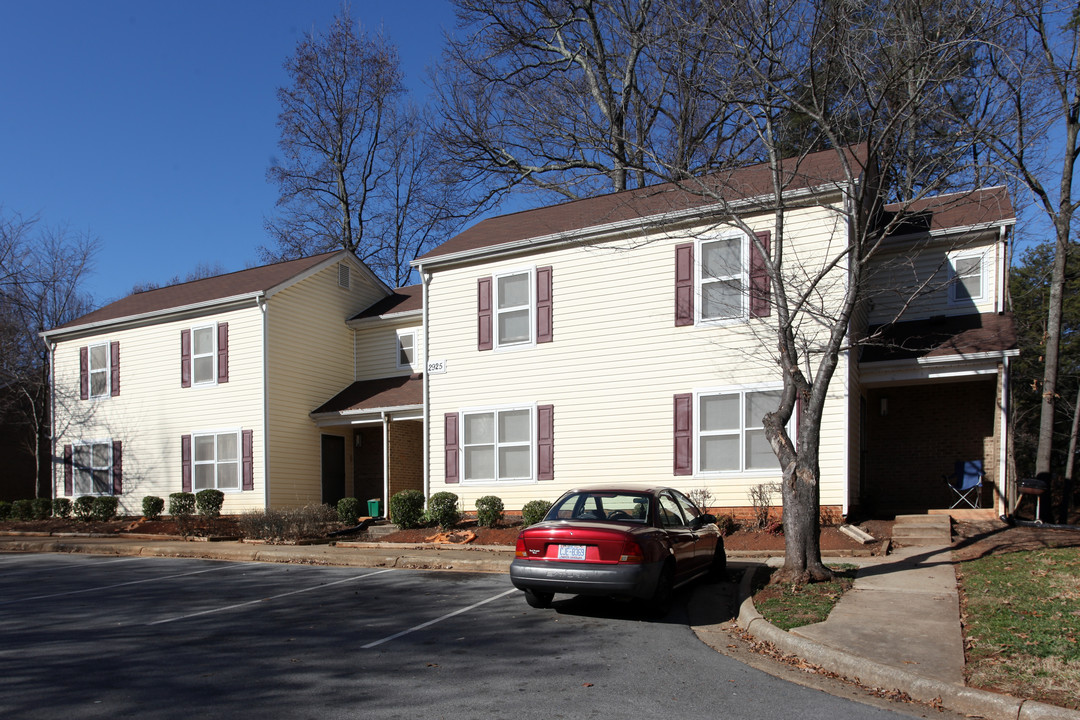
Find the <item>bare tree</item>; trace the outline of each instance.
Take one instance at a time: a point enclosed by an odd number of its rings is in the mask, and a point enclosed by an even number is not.
[[[285,64],[292,85],[278,90],[281,159],[272,165],[267,177],[279,187],[278,215],[266,223],[277,247],[261,249],[264,259],[274,261],[294,258],[345,247],[367,262],[391,285],[403,284],[409,278],[409,262],[453,225],[456,213],[453,195],[443,192],[432,143],[421,114],[407,102],[396,47],[381,34],[371,35],[357,28],[345,9],[333,19],[328,30],[305,37]]]
[[[1040,419],[1034,473],[1050,478],[1055,410],[1058,399],[1058,371],[1061,337],[1063,297],[1070,240],[1078,204],[1073,188],[1080,143],[1080,12],[1075,3],[1056,0],[1013,0],[1007,4],[1013,16],[987,46],[989,61],[980,102],[996,119],[998,130],[991,138],[991,149],[1002,168],[1031,193],[1037,206],[1052,225],[1055,246],[1045,338]]]
[[[132,294],[147,292],[157,289],[217,276],[228,272],[220,262],[198,262],[195,268],[182,277],[178,274],[161,283],[150,281],[136,283],[132,288]]]
[[[17,428],[22,442],[35,461],[35,491],[38,496],[49,496],[49,478],[41,472],[43,453],[47,452],[53,405],[66,403],[69,397],[50,397],[48,348],[40,337],[41,331],[59,326],[92,310],[92,300],[81,288],[90,271],[99,242],[90,234],[71,231],[68,227],[44,227],[37,218],[25,218],[17,214],[4,214],[0,208],[0,318],[0,385],[4,390],[0,414]]]

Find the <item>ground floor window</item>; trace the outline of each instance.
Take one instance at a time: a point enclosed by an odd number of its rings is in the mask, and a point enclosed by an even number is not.
[[[192,434],[194,475],[193,488],[196,492],[203,489],[240,490],[239,432],[235,431],[226,432],[197,434]]]
[[[778,469],[777,459],[766,438],[762,417],[779,406],[781,389],[724,391],[721,392],[702,392],[697,395],[695,424],[698,450],[696,454],[697,471],[703,473],[737,472]]]
[[[95,441],[74,445],[72,459],[73,491],[76,496],[87,495],[111,495],[113,491],[113,441]]]
[[[534,407],[513,407],[462,412],[463,436],[463,473],[465,481],[526,481],[534,479]]]

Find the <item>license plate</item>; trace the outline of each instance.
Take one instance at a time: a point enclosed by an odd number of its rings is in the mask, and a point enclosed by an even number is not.
[[[557,555],[558,559],[575,560],[586,560],[586,546],[582,545],[559,545]]]

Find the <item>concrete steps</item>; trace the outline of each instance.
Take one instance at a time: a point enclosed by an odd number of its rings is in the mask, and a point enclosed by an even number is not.
[[[374,540],[393,533],[398,532],[400,528],[394,524],[389,523],[385,524],[375,525],[370,526],[364,531],[367,538]]]
[[[895,544],[906,546],[949,546],[951,542],[951,518],[947,515],[900,515],[896,517],[892,532],[892,539]]]

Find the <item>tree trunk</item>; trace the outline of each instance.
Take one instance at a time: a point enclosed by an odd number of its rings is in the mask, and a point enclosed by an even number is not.
[[[820,549],[819,472],[817,468],[804,466],[801,457],[792,472],[785,472],[783,482],[783,525],[785,540],[785,562],[783,567],[773,575],[771,582],[786,584],[801,584],[831,580],[834,574],[822,563]]]

